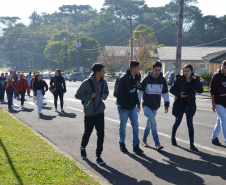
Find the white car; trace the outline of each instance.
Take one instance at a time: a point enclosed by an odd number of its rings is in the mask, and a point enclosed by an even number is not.
[[[50,72],[43,72],[42,75],[44,79],[50,79]]]

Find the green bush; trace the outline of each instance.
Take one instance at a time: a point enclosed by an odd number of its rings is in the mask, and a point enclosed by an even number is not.
[[[209,85],[212,79],[213,75],[211,72],[210,74],[205,72],[206,73],[201,73],[199,74],[202,80],[203,79],[205,81],[206,81],[208,88],[209,86]]]

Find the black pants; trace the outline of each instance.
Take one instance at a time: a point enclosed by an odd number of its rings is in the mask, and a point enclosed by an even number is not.
[[[0,89],[0,100],[3,101],[4,99],[5,93],[5,89]]]
[[[23,106],[24,105],[25,93],[24,91],[20,91],[19,93],[21,96],[21,106]]]
[[[84,133],[82,139],[81,147],[85,149],[89,141],[89,139],[92,133],[94,127],[94,125],[97,132],[97,144],[96,155],[99,156],[100,156],[103,150],[104,134],[104,113],[100,114],[95,116],[87,117],[84,118],[84,128],[85,126]]]
[[[62,92],[55,91],[54,94],[54,100],[55,108],[57,108],[57,103],[58,97],[59,95],[60,101],[61,109],[63,109],[63,97],[64,93]]]

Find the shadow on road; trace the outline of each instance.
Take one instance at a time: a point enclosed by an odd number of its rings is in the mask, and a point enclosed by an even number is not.
[[[26,112],[31,112],[35,110],[33,108],[29,108],[31,109],[24,107],[26,108],[21,109],[21,111]]]
[[[195,152],[195,153],[190,150],[187,149],[180,146],[177,147],[187,152],[191,153],[200,157],[200,160],[195,160],[176,155],[169,153],[163,151],[161,154],[169,158],[170,162],[174,164],[178,167],[197,173],[206,175],[215,176],[221,177],[222,179],[226,180],[226,159],[225,157],[217,156],[202,152],[203,151]]]
[[[145,155],[138,155],[140,156],[133,154],[128,154],[129,157],[140,163],[145,167],[152,173],[157,177],[169,183],[175,184],[178,185],[193,185],[191,184],[200,185],[204,185],[204,180],[192,172],[188,171],[183,171],[179,170],[176,161],[175,163],[170,160],[170,161],[165,160],[164,162],[168,163],[167,164],[161,163]],[[163,155],[167,157],[168,152],[162,152],[162,156]],[[175,156],[175,159],[178,163],[177,157],[178,156]],[[180,164],[187,165],[183,163],[182,163]],[[173,156],[175,155],[171,154],[169,154]]]
[[[19,185],[23,185],[23,182],[21,178],[17,172],[12,161],[10,156],[6,148],[1,139],[0,140],[0,145],[2,148],[7,158],[7,159],[12,171],[14,174],[17,180]]]
[[[56,116],[46,115],[39,115],[39,118],[45,120],[54,120],[52,119],[56,118]]]
[[[100,174],[112,184],[117,185],[135,185],[139,184],[144,185],[150,185],[153,184],[149,181],[142,181],[138,182],[135,178],[128,176],[109,166],[108,165],[100,166],[91,162],[91,161],[87,159],[85,160],[90,167]]]
[[[73,113],[71,113],[63,112],[65,113],[59,112],[59,114],[57,114],[61,117],[74,118],[77,116],[77,115]]]

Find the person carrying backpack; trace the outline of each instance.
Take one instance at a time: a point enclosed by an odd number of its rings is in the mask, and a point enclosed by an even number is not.
[[[118,107],[119,119],[120,119],[119,132],[119,144],[121,152],[125,153],[129,152],[128,151],[125,145],[126,133],[126,127],[128,119],[129,118],[130,119],[133,131],[133,152],[136,154],[142,154],[144,150],[141,150],[139,146],[140,141],[139,140],[139,135],[138,114],[140,111],[140,103],[138,97],[137,90],[140,86],[140,63],[136,61],[131,61],[130,64],[130,69],[128,69],[125,75],[121,77],[115,85],[115,90],[114,94],[115,94],[117,98],[117,102],[116,103]]]
[[[160,144],[159,138],[158,136],[156,119],[155,118],[158,110],[161,104],[161,96],[163,97],[165,104],[165,113],[169,112],[168,111],[169,103],[169,96],[167,83],[161,72],[162,70],[162,66],[161,62],[157,61],[153,64],[153,72],[143,79],[139,93],[138,94],[140,102],[143,95],[143,99],[142,106],[143,104],[144,115],[148,118],[146,127],[144,131],[143,139],[142,144],[146,147],[150,147],[147,143],[147,138],[151,130],[154,142],[155,142],[156,150],[159,151],[164,148]]]
[[[106,100],[109,93],[108,88],[107,82],[104,79],[105,70],[103,65],[99,63],[95,63],[92,67],[93,75],[92,75],[81,84],[77,91],[75,95],[75,98],[81,100],[84,108],[85,119],[84,120],[84,133],[82,138],[81,147],[81,155],[83,159],[87,158],[86,150],[86,146],[87,146],[94,127],[96,127],[95,128],[97,132],[97,143],[96,156],[96,160],[99,165],[102,165],[107,164],[102,160],[101,155],[103,150],[104,134],[104,115],[105,105],[103,101],[104,100]]]

